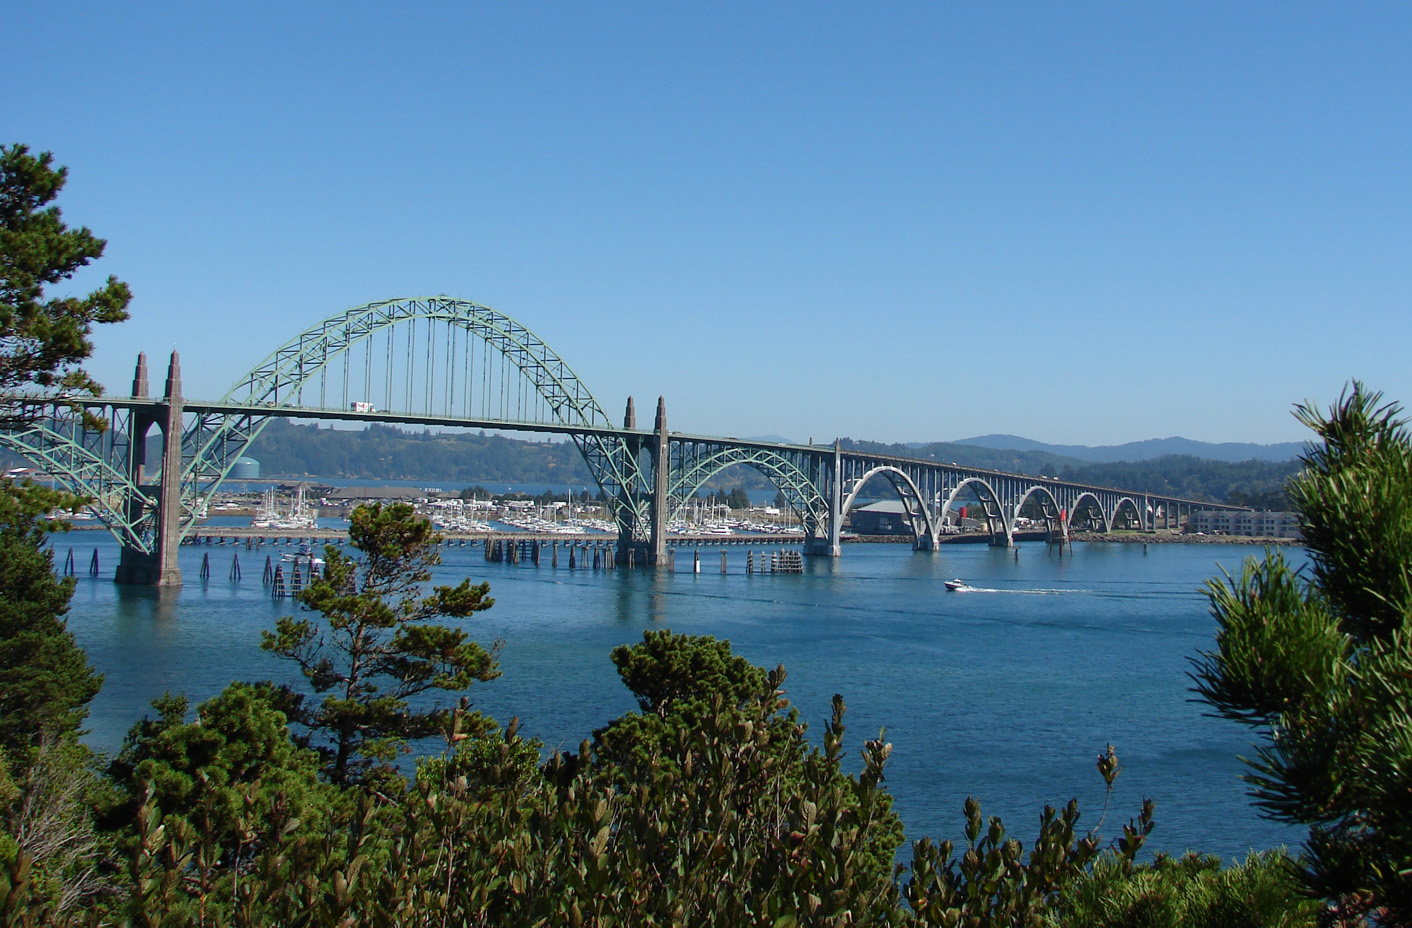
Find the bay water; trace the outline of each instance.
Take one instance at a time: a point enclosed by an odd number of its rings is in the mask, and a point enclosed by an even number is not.
[[[728,573],[720,573],[720,548],[701,547],[701,573],[691,573],[692,549],[678,550],[675,572],[568,570],[564,551],[557,567],[487,563],[479,547],[446,547],[435,582],[488,581],[496,604],[463,624],[483,645],[498,642],[502,675],[469,691],[475,706],[502,721],[517,715],[525,735],[571,751],[596,728],[637,706],[612,667],[610,651],[655,628],[728,639],[737,653],[763,667],[786,666],[785,690],[818,743],[835,692],[846,699],[850,770],[864,739],[884,735],[893,746],[885,781],[911,837],[961,838],[965,797],[974,796],[1028,847],[1042,806],[1080,798],[1086,828],[1099,824],[1105,793],[1094,763],[1108,742],[1116,746],[1122,767],[1101,832],[1114,836],[1147,796],[1156,800],[1156,827],[1148,847],[1176,853],[1192,848],[1227,858],[1301,840],[1302,831],[1262,818],[1250,805],[1239,756],[1252,754],[1252,730],[1211,716],[1191,693],[1190,658],[1213,645],[1214,625],[1201,584],[1264,550],[1234,545],[1079,543],[1059,558],[1043,544],[1027,543],[1014,550],[955,544],[931,554],[892,544],[847,544],[841,559],[807,558],[803,575],[745,574],[746,547],[726,547]],[[155,695],[185,692],[195,704],[235,680],[296,680],[292,667],[259,650],[260,632],[299,608],[290,600],[273,600],[261,578],[267,556],[277,562],[288,547],[192,546],[181,549],[185,585],[178,594],[114,585],[117,545],[104,531],[61,535],[53,541],[57,568],[71,548],[79,577],[68,625],[106,680],[89,717],[89,744],[113,752]],[[947,592],[944,579],[966,579],[974,592]],[[86,575],[96,550],[100,577]],[[230,578],[237,557],[243,579]],[[211,578],[198,578],[205,557]]]

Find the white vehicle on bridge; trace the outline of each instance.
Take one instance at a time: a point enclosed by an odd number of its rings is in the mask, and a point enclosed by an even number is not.
[[[354,401],[351,405],[351,411],[358,413],[374,413],[377,411],[373,403],[361,401]]]

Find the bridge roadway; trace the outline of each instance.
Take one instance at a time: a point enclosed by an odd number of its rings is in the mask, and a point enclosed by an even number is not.
[[[959,510],[982,525],[994,545],[1012,545],[1022,511],[1062,542],[1073,528],[1099,529],[1175,527],[1195,509],[1240,509],[1219,504],[863,451],[832,445],[772,443],[670,431],[661,397],[652,428],[638,428],[631,397],[621,421],[613,422],[564,360],[520,323],[486,306],[447,297],[421,297],[373,302],[328,318],[278,348],[217,401],[187,400],[182,394],[179,356],[172,352],[161,396],[150,396],[145,355],[139,355],[130,395],[83,398],[0,394],[0,408],[33,414],[0,435],[0,442],[60,478],[68,489],[94,499],[98,516],[123,546],[116,581],[167,587],[181,584],[176,547],[196,530],[200,497],[214,492],[272,419],[285,418],[564,435],[574,441],[615,514],[617,562],[660,566],[673,539],[666,530],[725,469],[738,466],[754,467],[777,487],[803,527],[806,552],[838,557],[843,520],[869,484],[883,483],[901,500],[916,549],[934,549]],[[154,426],[162,435],[160,467],[146,467],[147,437]]]
[[[869,479],[877,476],[888,481],[907,506],[905,514],[914,527],[915,546],[928,550],[940,543],[945,517],[966,487],[971,486],[997,544],[1012,544],[1019,511],[1031,496],[1036,496],[1047,530],[1065,536],[1074,516],[1086,508],[1099,530],[1110,531],[1114,519],[1124,515],[1137,528],[1173,527],[1195,508],[1240,509],[1220,504],[1065,481],[1053,477],[1028,475],[824,445],[765,442],[671,431],[664,433],[675,462],[707,453],[718,462],[755,463],[756,456],[772,456],[793,464],[798,473],[808,475],[831,469],[846,476],[843,491],[846,499],[829,507],[848,512]],[[614,439],[642,449],[658,438],[658,430],[624,426],[531,422],[495,418],[299,406],[181,400],[184,412],[201,417],[282,418],[418,426],[432,428],[486,429]],[[144,410],[153,416],[167,401],[148,397],[101,397],[92,404],[115,409]],[[838,555],[842,518],[829,518],[826,544],[817,519],[810,552]],[[694,496],[699,484],[683,495],[677,487],[678,504]]]
[[[208,527],[195,528],[184,537],[183,544],[203,546],[284,546],[307,543],[346,543],[349,534],[343,529],[307,529],[295,531],[272,531],[266,528],[230,526]],[[480,543],[488,541],[590,544],[616,544],[617,536],[601,532],[562,532],[548,533],[519,531],[459,532],[441,530],[445,544]],[[670,546],[717,546],[800,544],[805,540],[799,533],[755,534],[672,534],[667,538]]]

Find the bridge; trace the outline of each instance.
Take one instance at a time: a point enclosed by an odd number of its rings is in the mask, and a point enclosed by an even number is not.
[[[94,499],[94,512],[122,544],[116,582],[162,586],[180,586],[177,547],[196,524],[199,500],[215,491],[273,418],[352,421],[558,434],[574,441],[608,501],[618,528],[617,559],[649,565],[665,562],[668,524],[683,514],[698,491],[730,467],[751,466],[776,485],[804,528],[807,552],[839,557],[842,522],[869,483],[885,482],[901,501],[917,550],[937,547],[949,514],[964,505],[984,522],[993,545],[1012,545],[1022,510],[1042,520],[1051,537],[1064,539],[1075,526],[1101,531],[1178,526],[1193,510],[1243,508],[902,457],[872,454],[830,445],[795,445],[696,435],[669,430],[664,399],[659,397],[651,428],[640,427],[631,397],[620,421],[612,420],[567,363],[529,329],[500,312],[472,302],[442,296],[377,301],[328,318],[280,346],[216,401],[190,400],[182,393],[180,359],[173,351],[160,395],[151,396],[145,355],[139,356],[129,396],[57,397],[35,393],[0,396],[7,410],[28,413],[24,423],[0,433],[0,442],[55,476],[68,490]],[[148,468],[146,439],[154,426],[162,436],[160,461]]]

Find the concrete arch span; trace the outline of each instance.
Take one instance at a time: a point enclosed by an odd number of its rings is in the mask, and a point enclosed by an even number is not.
[[[690,501],[707,483],[729,468],[742,465],[751,467],[761,473],[784,495],[786,502],[805,528],[806,537],[819,538],[827,524],[827,503],[809,475],[787,457],[768,449],[731,446],[717,449],[693,459],[672,476],[669,487],[669,522],[682,517]]]
[[[1126,513],[1140,528],[1145,528],[1147,524],[1142,508],[1136,500],[1128,496],[1123,496],[1118,499],[1110,516],[1108,530],[1112,531],[1122,521],[1121,517]]]
[[[944,524],[945,516],[954,506],[963,493],[968,491],[981,503],[988,530],[993,539],[1004,538],[1004,545],[1013,545],[1013,521],[1007,519],[1004,506],[999,495],[991,484],[983,478],[976,476],[963,479],[953,488],[937,509],[937,526]]]
[[[1092,514],[1096,519],[1102,532],[1108,532],[1111,528],[1111,521],[1108,514],[1104,509],[1097,495],[1091,492],[1085,491],[1075,497],[1068,512],[1067,521],[1069,525],[1073,524],[1076,517],[1081,513]]]
[[[838,517],[841,522],[851,510],[864,486],[875,476],[883,476],[903,503],[913,530],[915,547],[930,549],[935,547],[939,531],[939,520],[933,516],[931,509],[914,480],[904,471],[892,465],[880,465],[869,469],[856,479],[844,498]]]
[[[1028,489],[1017,502],[1009,516],[1010,525],[1016,525],[1027,502],[1035,498],[1039,500],[1043,513],[1046,529],[1052,539],[1057,535],[1061,536],[1067,533],[1067,522],[1065,513],[1052,491],[1045,485],[1037,485]]]

